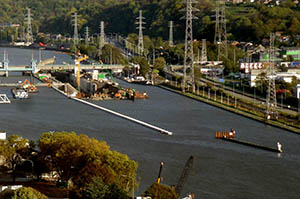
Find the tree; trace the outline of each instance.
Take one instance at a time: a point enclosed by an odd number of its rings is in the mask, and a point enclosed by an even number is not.
[[[14,195],[13,195],[12,199],[47,199],[48,197],[36,190],[30,187],[22,187],[14,191]]]
[[[107,184],[103,182],[101,178],[97,177],[95,177],[92,182],[87,185],[82,192],[82,194],[83,198],[96,199],[109,199],[107,198],[116,199],[128,199],[131,197],[128,197],[125,191],[124,191],[115,184]]]
[[[164,67],[166,66],[166,62],[164,58],[163,57],[159,57],[155,59],[155,64],[154,62],[153,68],[159,70],[160,72],[163,71]]]
[[[137,57],[133,57],[132,62],[136,64],[139,64],[140,66],[140,71],[143,76],[147,76],[145,75],[148,74],[150,66],[149,65],[148,60],[144,57],[139,57],[135,56]]]
[[[77,135],[73,132],[58,132],[52,133],[44,133],[39,140],[38,143],[42,156],[45,161],[49,161],[52,167],[58,174],[61,180],[66,183],[73,177],[77,175],[77,172],[84,168],[88,162],[92,162],[96,160],[102,156],[109,151],[109,146],[105,142],[96,140],[85,135]]]
[[[157,183],[153,183],[144,193],[143,196],[149,196],[153,199],[177,199],[178,197],[174,189],[168,186]]]
[[[1,140],[0,143],[0,154],[3,158],[4,156],[5,164],[11,171],[12,169],[13,182],[15,182],[16,174],[16,167],[22,163],[24,158],[28,157],[29,147],[29,141],[15,134],[8,137],[7,140]]]

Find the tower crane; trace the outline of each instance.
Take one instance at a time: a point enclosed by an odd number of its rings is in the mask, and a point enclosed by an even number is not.
[[[175,191],[179,197],[183,189],[183,187],[189,175],[191,168],[192,170],[194,160],[194,156],[190,156],[186,163],[179,180],[175,188]]]
[[[157,183],[160,184],[161,180],[161,174],[164,163],[162,161],[160,164],[159,175],[158,173]]]
[[[77,54],[77,56],[75,62],[76,67],[76,71],[77,85],[79,93],[80,93],[80,62],[85,60],[89,58],[87,57],[89,56],[85,55],[82,57],[79,51]]]

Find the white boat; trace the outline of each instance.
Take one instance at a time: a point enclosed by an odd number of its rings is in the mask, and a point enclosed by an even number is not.
[[[27,91],[25,90],[27,89],[21,88],[12,88],[11,90],[12,94],[15,99],[27,99],[29,96]]]

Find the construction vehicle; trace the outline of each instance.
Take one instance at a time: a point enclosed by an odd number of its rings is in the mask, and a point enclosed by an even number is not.
[[[22,82],[21,88],[25,89],[26,91],[30,93],[34,93],[38,92],[38,89],[33,85],[26,79],[23,83]]]
[[[77,87],[80,94],[80,62],[85,60],[89,58],[87,57],[89,56],[85,55],[82,57],[80,53],[81,52],[77,52],[77,57],[75,61],[76,63],[75,62],[76,68],[76,73],[77,83]]]
[[[157,182],[159,185],[162,180],[161,176],[162,170],[164,163],[162,162],[160,162],[160,167],[158,176],[157,181]]]
[[[175,188],[175,192],[179,195],[177,196],[179,197],[183,189],[185,182],[186,182],[192,168],[193,168],[193,164],[194,158],[193,156],[190,156],[186,163],[182,173],[178,182]]]

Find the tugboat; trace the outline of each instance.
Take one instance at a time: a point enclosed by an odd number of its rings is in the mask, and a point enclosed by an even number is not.
[[[11,91],[12,94],[15,99],[27,99],[29,97],[28,92],[26,89],[22,88],[12,88]]]

